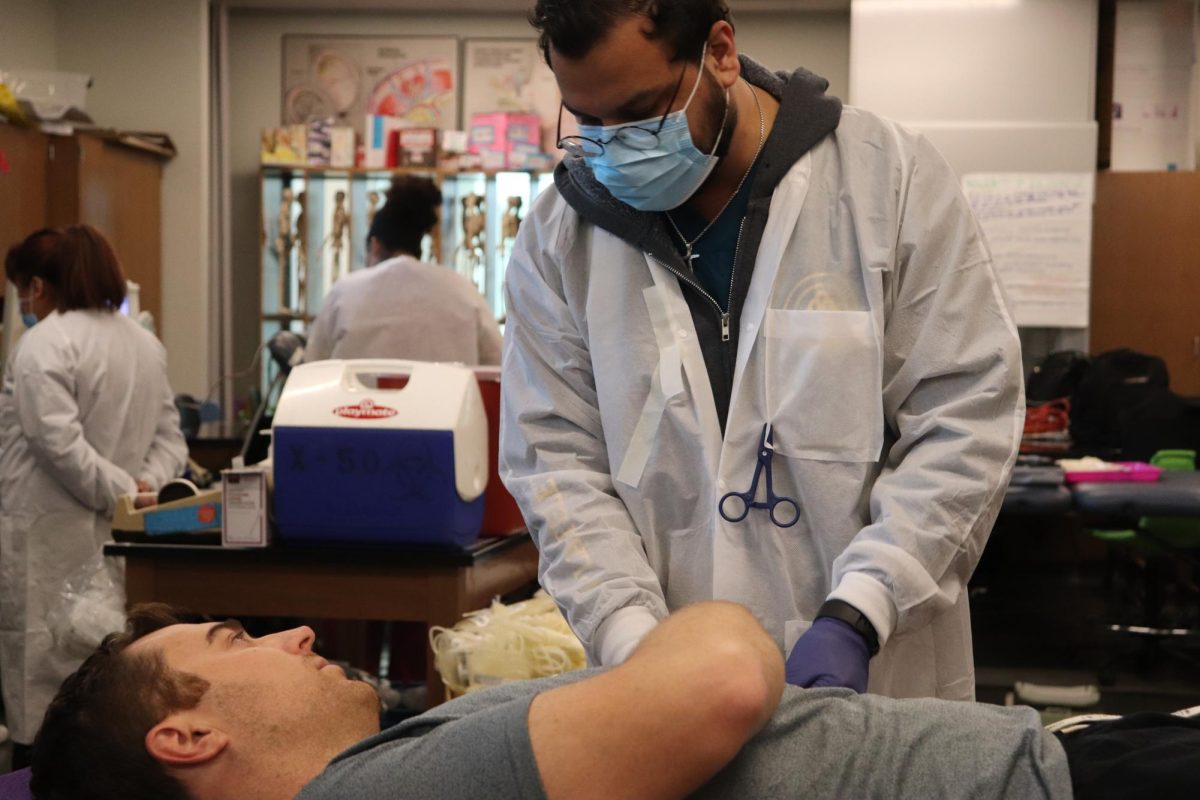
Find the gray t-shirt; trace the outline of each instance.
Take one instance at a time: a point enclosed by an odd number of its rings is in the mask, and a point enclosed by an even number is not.
[[[969,798],[979,800],[1002,798],[1070,800],[1072,793],[1066,755],[1054,736],[1044,732],[1034,710],[935,700],[897,700],[838,689],[805,690],[788,687],[772,720],[696,798],[856,798]],[[529,705],[537,693],[588,676],[586,672],[511,684],[465,696],[397,725],[341,754],[297,796],[296,800],[473,799],[544,798],[526,725]]]

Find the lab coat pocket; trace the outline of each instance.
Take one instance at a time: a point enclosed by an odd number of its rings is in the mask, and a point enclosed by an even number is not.
[[[763,328],[766,368],[766,409],[773,423],[775,450],[785,456],[822,461],[873,462],[879,459],[883,444],[882,371],[881,347],[869,311],[826,311],[767,309]]]

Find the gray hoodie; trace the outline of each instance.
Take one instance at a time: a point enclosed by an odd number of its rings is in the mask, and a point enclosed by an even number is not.
[[[743,78],[772,95],[781,103],[776,122],[764,145],[751,187],[751,196],[729,302],[730,340],[721,341],[722,311],[700,290],[689,266],[677,250],[661,213],[638,211],[616,199],[595,177],[583,158],[567,157],[555,172],[555,183],[561,195],[583,219],[631,243],[679,275],[704,355],[722,430],[725,426],[732,390],[741,308],[749,288],[759,247],[769,214],[772,195],[779,181],[804,154],[837,128],[843,106],[840,100],[825,93],[829,81],[801,68],[790,74],[770,71],[745,56],[740,57]]]

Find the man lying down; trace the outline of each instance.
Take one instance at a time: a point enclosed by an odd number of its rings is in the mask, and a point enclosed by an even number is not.
[[[370,686],[350,679],[311,650],[313,632],[306,627],[251,639],[236,621],[184,625],[163,605],[135,608],[126,633],[111,636],[60,689],[33,747],[33,788],[36,798],[303,800],[397,798],[908,798],[1200,797],[1200,722],[1166,715],[1137,715],[1058,738],[1042,729],[1034,710],[932,700],[895,700],[837,689],[784,688],[784,664],[777,647],[747,611],[736,605],[710,601],[680,610],[655,629],[625,663],[612,669],[508,685],[471,694],[379,733],[378,700]]]

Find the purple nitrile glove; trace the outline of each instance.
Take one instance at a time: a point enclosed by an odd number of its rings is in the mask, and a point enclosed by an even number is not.
[[[800,636],[786,662],[786,680],[788,684],[806,688],[829,687],[847,687],[861,694],[866,690],[868,674],[869,648],[863,636],[846,622],[828,617],[822,617],[815,620],[812,626]]]

